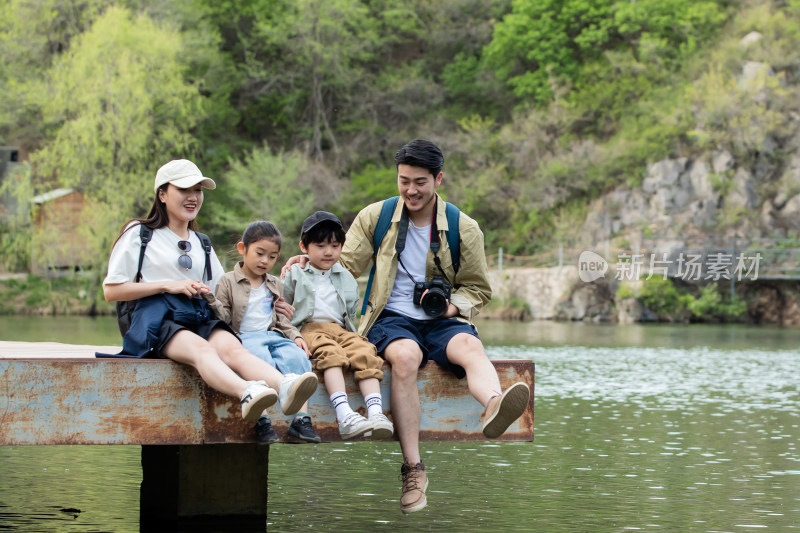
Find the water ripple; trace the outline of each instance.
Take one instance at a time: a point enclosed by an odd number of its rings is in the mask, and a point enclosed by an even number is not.
[[[490,357],[497,359],[527,358],[536,361],[536,397],[543,399],[551,397],[574,397],[589,401],[597,400],[633,402],[662,409],[690,409],[697,404],[715,404],[722,412],[726,409],[796,410],[800,399],[796,375],[800,375],[800,355],[797,351],[719,350],[703,347],[690,349],[581,347],[518,347],[492,346],[487,348]]]

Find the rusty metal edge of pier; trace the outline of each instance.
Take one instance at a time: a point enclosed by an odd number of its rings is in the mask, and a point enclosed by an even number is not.
[[[85,444],[213,444],[254,442],[252,424],[241,420],[239,402],[205,386],[194,369],[163,359],[97,359],[89,357],[71,357],[65,353],[53,358],[8,356],[0,344],[0,445]],[[420,370],[419,388],[422,405],[420,441],[468,441],[485,440],[480,431],[481,406],[468,392],[465,380],[458,380],[431,363]],[[534,421],[533,398],[535,365],[529,360],[492,360],[504,388],[520,379],[532,387],[529,407],[498,441],[532,441]],[[326,441],[340,441],[335,416],[324,388],[320,386],[310,400],[309,410],[317,432]],[[346,372],[348,397],[355,410],[365,413],[363,400],[350,374]],[[284,436],[290,420],[275,405],[269,411],[278,434]],[[388,368],[381,386],[385,410],[391,418],[390,394],[391,371]],[[34,351],[38,343],[28,343]]]

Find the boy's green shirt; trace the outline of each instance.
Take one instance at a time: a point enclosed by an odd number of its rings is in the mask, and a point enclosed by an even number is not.
[[[299,329],[313,317],[315,302],[314,279],[314,273],[309,261],[303,270],[298,263],[293,265],[283,281],[283,295],[285,300],[296,308],[291,322],[293,326]],[[355,322],[358,299],[358,283],[350,273],[337,263],[330,270],[330,277],[339,299],[340,308],[344,310],[342,318],[346,330],[356,332]]]

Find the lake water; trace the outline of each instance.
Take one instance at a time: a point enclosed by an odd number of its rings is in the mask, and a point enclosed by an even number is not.
[[[277,445],[270,450],[268,529],[272,531],[462,531],[469,530],[558,532],[691,531],[706,532],[797,531],[800,521],[800,330],[718,326],[624,326],[579,324],[482,322],[478,325],[491,358],[527,358],[536,361],[535,436],[534,443],[422,443],[423,457],[429,472],[428,508],[404,517],[399,510],[399,446],[395,443],[335,443],[297,446]],[[0,447],[0,527],[20,531],[138,531],[140,448],[135,446]],[[111,319],[2,317],[0,321],[0,340],[49,340],[101,344],[120,342]]]

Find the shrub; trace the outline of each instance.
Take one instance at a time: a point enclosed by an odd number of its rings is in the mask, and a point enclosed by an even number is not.
[[[640,293],[639,298],[643,305],[655,313],[660,316],[668,316],[673,318],[684,315],[687,310],[687,306],[692,297],[685,291],[680,289],[673,284],[672,280],[655,277],[644,280]]]
[[[724,302],[718,286],[714,283],[700,288],[700,293],[699,297],[692,297],[688,304],[688,308],[692,315],[699,318],[720,318],[729,320],[737,318],[744,314],[747,309],[747,303],[743,300],[738,300],[731,302]]]
[[[617,299],[625,299],[629,298],[634,297],[634,292],[631,285],[623,283],[619,285],[616,295]]]

